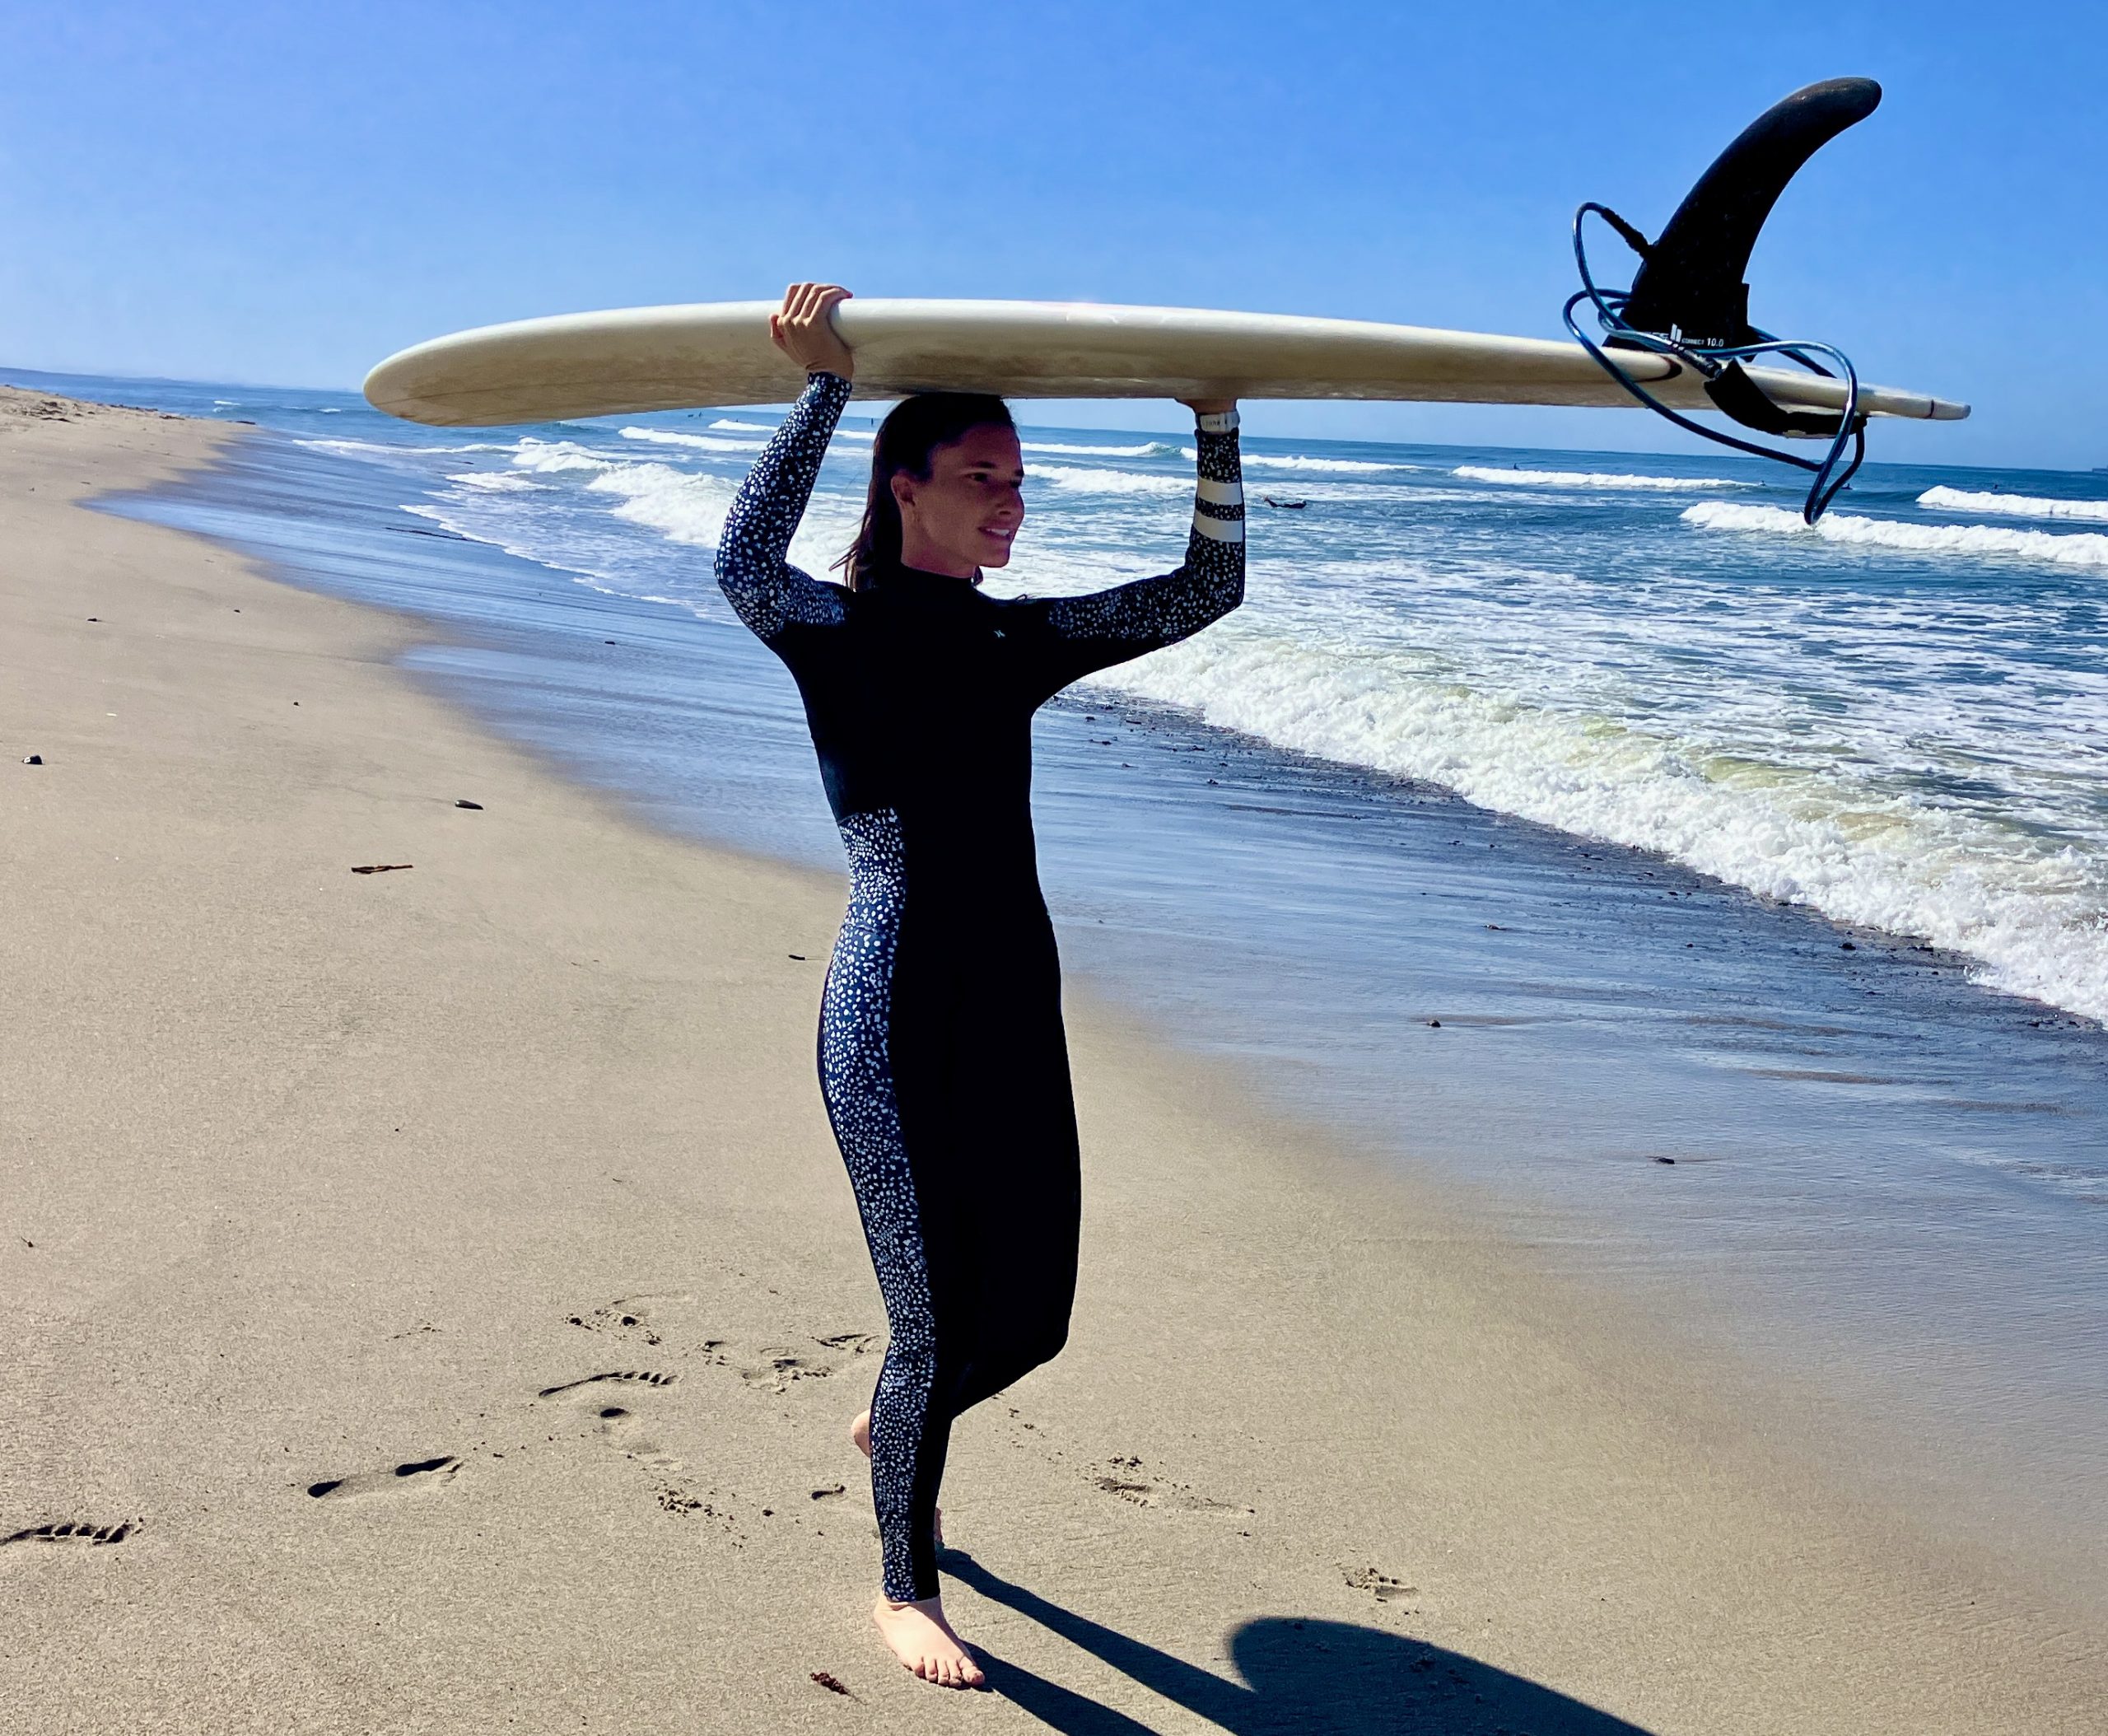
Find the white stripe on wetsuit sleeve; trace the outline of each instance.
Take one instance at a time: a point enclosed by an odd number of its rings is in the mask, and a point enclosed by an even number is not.
[[[1196,497],[1193,523],[1194,531],[1220,543],[1243,543],[1244,536],[1242,513],[1243,498],[1241,483],[1202,478],[1196,478]],[[1236,516],[1217,516],[1224,509],[1230,509]]]

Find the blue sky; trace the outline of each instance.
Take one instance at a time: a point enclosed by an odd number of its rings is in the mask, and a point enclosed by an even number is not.
[[[2108,9],[2075,5],[1485,5],[1445,9],[1302,2],[1196,7],[539,3],[167,5],[11,7],[0,146],[0,365],[343,387],[401,345],[471,324],[599,306],[771,295],[792,276],[837,278],[869,295],[1075,297],[1310,313],[1552,336],[1571,276],[1566,227],[1582,198],[1603,198],[1652,231],[1727,138],[1775,98],[1808,79],[1858,72],[1883,82],[1883,107],[1821,154],[1784,198],[1756,256],[1752,311],[1762,324],[1839,342],[1871,378],[1971,400],[1977,416],[1962,427],[1885,427],[1877,455],[1983,464],[2108,465]],[[1674,449],[1678,439],[1638,414],[1425,406],[1276,406],[1248,418],[1276,433]],[[1177,411],[1080,407],[1064,420],[1169,427]]]

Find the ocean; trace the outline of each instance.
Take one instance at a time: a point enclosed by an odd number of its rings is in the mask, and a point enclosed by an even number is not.
[[[1957,1536],[2028,1547],[2099,1579],[2108,1519],[2108,475],[1870,464],[1818,527],[1801,526],[1795,477],[1755,461],[1281,440],[1247,432],[1252,573],[1246,607],[1201,637],[1072,689],[1042,716],[1036,800],[1045,880],[1071,975],[1380,1160],[1439,1175],[1557,1267],[1638,1300],[1675,1333],[1814,1390],[1872,1482],[1914,1497],[1935,1486]],[[351,394],[15,373],[16,384],[257,425],[211,474],[116,509],[208,534],[268,558],[293,581],[424,617],[434,631],[406,660],[417,678],[669,829],[807,865],[840,865],[792,685],[717,595],[710,555],[739,481],[777,418],[748,409],[459,432],[392,423]],[[1190,440],[1026,427],[1027,524],[996,593],[1076,591],[1176,566],[1192,498]],[[846,541],[860,503],[873,418],[852,405],[792,554],[820,572]]]

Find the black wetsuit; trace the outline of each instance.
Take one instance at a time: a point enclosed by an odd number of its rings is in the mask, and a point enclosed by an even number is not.
[[[1206,418],[1198,439],[1200,494],[1186,563],[1173,573],[1075,598],[995,600],[967,581],[894,566],[855,591],[812,579],[785,558],[849,387],[836,376],[818,373],[757,462],[726,521],[717,557],[718,581],[741,618],[788,665],[802,693],[828,797],[847,847],[853,888],[823,989],[818,1048],[822,1089],[854,1188],[888,1315],[890,1342],[872,1407],[872,1482],[884,1554],[884,1594],[899,1602],[936,1594],[933,1517],[952,1418],[1056,1354],[1065,1340],[1075,1286],[1080,1212],[1079,1162],[1054,937],[1038,883],[1029,805],[1033,712],[1078,677],[1187,637],[1238,605],[1243,589],[1243,510],[1234,416]]]

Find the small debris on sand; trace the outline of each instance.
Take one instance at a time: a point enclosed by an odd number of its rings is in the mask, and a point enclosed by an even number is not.
[[[40,754],[32,754],[25,757],[21,763],[26,765],[35,766],[43,764],[44,761]]]
[[[350,871],[360,875],[371,875],[385,872],[400,871],[412,868],[415,865],[405,863],[371,865],[353,866]]]
[[[483,804],[464,799],[457,799],[454,805],[457,809],[482,811],[483,808]]]
[[[847,1697],[856,1697],[841,1681],[829,1672],[821,1670],[810,1673],[810,1680],[831,1692]]]

